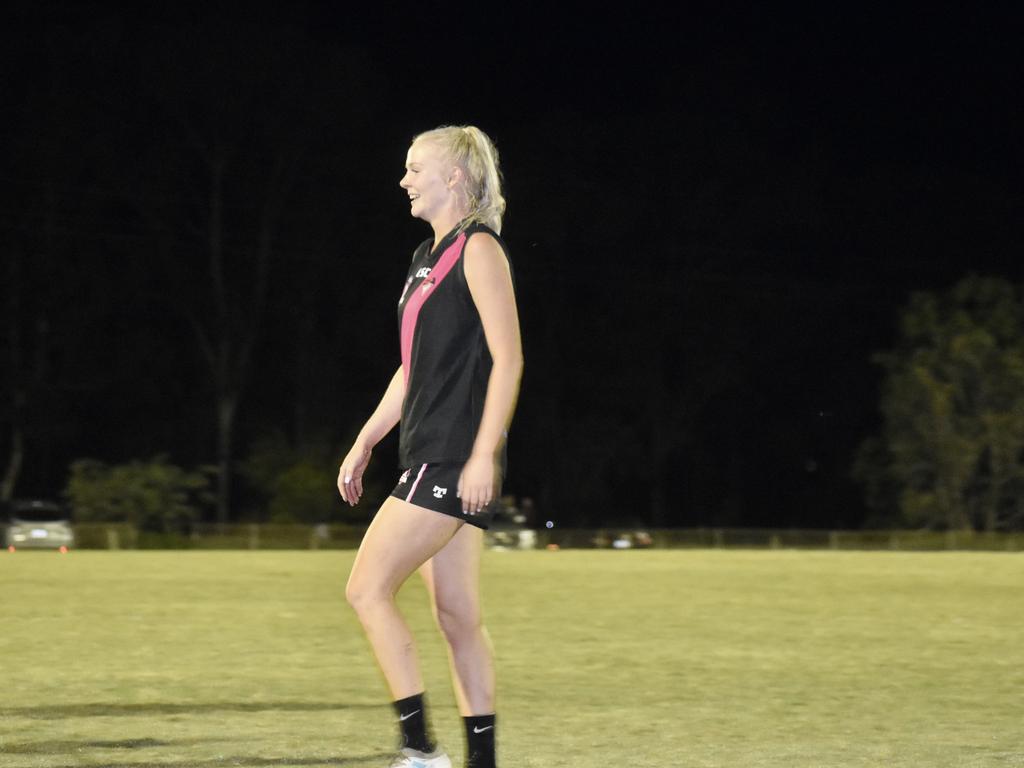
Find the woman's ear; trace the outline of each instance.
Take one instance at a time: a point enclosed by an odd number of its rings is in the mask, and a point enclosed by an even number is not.
[[[461,167],[454,165],[449,173],[447,184],[448,188],[452,189],[464,180],[465,176]]]

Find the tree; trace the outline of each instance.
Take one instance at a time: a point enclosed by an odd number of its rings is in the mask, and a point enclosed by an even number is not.
[[[290,259],[305,246],[310,211],[297,209],[296,199],[324,161],[324,148],[351,140],[352,132],[367,119],[353,84],[357,70],[346,51],[334,56],[297,41],[293,30],[255,25],[235,26],[228,18],[197,29],[185,28],[151,43],[156,54],[148,71],[153,101],[145,106],[158,116],[157,126],[140,140],[140,167],[124,174],[130,204],[144,223],[166,287],[165,298],[188,327],[206,367],[216,415],[217,522],[225,525],[231,514],[231,486],[239,408],[252,374],[254,356],[263,339],[266,308]],[[182,57],[182,50],[199,49],[202,54]],[[329,253],[318,251],[316,256],[325,262]],[[337,215],[320,209],[315,215]]]
[[[884,423],[881,436],[863,443],[854,474],[868,487],[868,502],[877,509],[898,510],[905,522],[934,528],[995,530],[1019,527],[1024,520],[1024,298],[1020,289],[1001,279],[969,276],[945,294],[915,293],[903,314],[897,348],[874,358],[885,370],[881,407]]]
[[[38,82],[7,99],[5,124],[0,137],[5,151],[0,156],[0,175],[4,180],[0,201],[0,392],[0,450],[9,449],[0,476],[0,501],[10,500],[27,472],[28,485],[52,490],[56,463],[54,447],[65,443],[66,432],[62,432],[71,392],[95,390],[95,369],[77,353],[87,335],[86,325],[76,313],[85,310],[96,270],[84,263],[82,223],[90,219],[94,204],[87,160],[97,141],[87,119],[90,103],[82,39],[49,20],[40,25],[40,42],[32,63]]]

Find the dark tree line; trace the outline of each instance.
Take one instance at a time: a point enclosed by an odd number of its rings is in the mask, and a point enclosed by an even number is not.
[[[890,345],[898,308],[910,287],[942,287],[963,274],[966,248],[995,269],[1020,228],[991,210],[1006,202],[1001,180],[968,174],[954,164],[915,162],[868,147],[872,126],[862,117],[860,149],[822,127],[752,60],[724,54],[641,109],[513,108],[471,92],[412,97],[377,50],[315,34],[296,16],[266,20],[170,15],[158,21],[111,11],[90,18],[32,17],[18,29],[26,44],[4,48],[8,108],[1,132],[2,323],[2,494],[53,495],[64,486],[73,459],[115,462],[166,455],[183,466],[217,466],[218,500],[209,517],[222,522],[256,514],[260,484],[234,476],[235,467],[272,465],[254,454],[271,439],[279,452],[339,458],[398,363],[394,305],[410,252],[427,230],[408,218],[397,183],[410,136],[442,122],[478,122],[495,137],[504,158],[510,204],[505,231],[514,260],[527,363],[512,439],[509,492],[535,498],[541,514],[567,524],[857,526],[867,514],[850,470],[858,444],[877,427],[880,372],[869,364],[870,353]],[[378,451],[372,482],[381,490],[393,482],[393,438]],[[985,240],[974,230],[986,211]]]

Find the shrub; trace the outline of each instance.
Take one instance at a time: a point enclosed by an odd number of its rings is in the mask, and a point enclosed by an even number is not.
[[[325,523],[358,522],[365,520],[367,513],[366,508],[351,509],[340,500],[336,484],[339,461],[338,451],[325,440],[316,440],[300,447],[293,447],[284,436],[276,434],[255,442],[248,456],[240,465],[240,472],[247,482],[264,497],[269,523]],[[369,488],[367,492],[380,492],[375,488]]]
[[[167,533],[187,531],[199,513],[198,505],[208,496],[209,479],[200,472],[189,472],[168,462],[165,456],[158,456],[147,462],[136,461],[126,464],[110,466],[92,459],[81,459],[71,464],[71,474],[65,494],[71,503],[76,519],[82,522],[109,522],[126,523],[144,531]]]

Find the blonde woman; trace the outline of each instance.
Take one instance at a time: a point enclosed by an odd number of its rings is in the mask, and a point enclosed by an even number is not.
[[[412,635],[395,605],[396,592],[414,571],[419,570],[429,592],[437,622],[447,642],[454,690],[467,735],[467,768],[495,768],[495,680],[492,650],[481,620],[479,577],[483,533],[490,521],[502,479],[507,431],[514,411],[523,364],[518,316],[507,250],[499,235],[504,208],[496,148],[486,134],[472,126],[438,128],[416,136],[409,148],[401,186],[408,194],[411,214],[429,224],[434,234],[416,249],[398,305],[401,364],[341,466],[337,485],[344,500],[354,506],[363,492],[362,479],[374,446],[400,421],[400,475],[396,487],[377,512],[362,541],[347,584],[346,596],[361,621],[393,698],[401,735],[400,754],[393,765],[409,768],[450,768],[450,759],[434,742],[429,726],[423,683]]]

